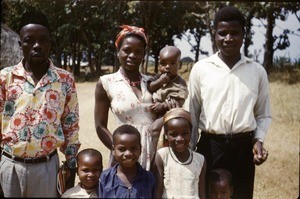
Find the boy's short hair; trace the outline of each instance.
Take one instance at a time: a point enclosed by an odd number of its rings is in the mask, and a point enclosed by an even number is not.
[[[119,126],[113,133],[113,143],[115,143],[116,136],[119,135],[128,134],[132,135],[136,135],[138,138],[140,145],[141,143],[141,137],[139,131],[134,127],[130,125],[126,124]]]
[[[101,160],[101,167],[103,163],[102,162],[103,162],[102,155],[98,150],[91,148],[86,148],[88,149],[84,149],[79,152],[76,157],[77,165],[78,167],[78,164],[80,157],[87,156],[87,155],[93,157],[97,157]]]
[[[216,182],[227,181],[228,181],[229,185],[232,186],[233,184],[232,180],[232,176],[231,172],[227,171],[229,170],[223,169],[215,169],[211,171],[209,175],[209,185]]]
[[[233,6],[227,6],[222,8],[215,14],[214,23],[213,21],[214,29],[216,29],[218,22],[224,21],[227,22],[231,21],[235,21],[239,22],[240,26],[241,24],[242,28],[244,28],[246,23],[244,15],[235,7]]]
[[[21,28],[29,24],[38,24],[43,26],[47,28],[50,33],[50,29],[47,17],[42,12],[36,11],[31,11],[23,14],[20,20],[18,32],[20,32]]]

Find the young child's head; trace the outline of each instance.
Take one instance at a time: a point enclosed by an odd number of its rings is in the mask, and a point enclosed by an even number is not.
[[[139,131],[134,127],[126,124],[119,127],[113,132],[113,153],[115,157],[117,162],[123,167],[131,167],[135,166],[138,160],[141,153],[141,139]]]
[[[99,178],[103,169],[102,156],[100,152],[94,149],[90,148],[82,150],[78,153],[76,158],[78,167],[77,172],[82,188],[87,189],[92,189],[97,188]]]
[[[209,198],[212,199],[230,199],[232,195],[233,192],[232,175],[228,170],[224,169],[214,169],[216,170],[212,170],[209,176]]]
[[[181,52],[177,47],[173,46],[167,46],[163,48],[162,48],[159,55],[159,68],[161,73],[167,73],[170,77],[172,79],[176,77],[179,69],[180,69],[181,65],[181,61],[180,60],[181,56]]]
[[[191,121],[191,117],[189,112],[181,108],[174,108],[170,110],[164,115],[163,121],[164,125],[165,136],[169,143],[169,145],[173,150],[175,152],[183,152],[187,150],[189,146],[190,139],[192,126]]]

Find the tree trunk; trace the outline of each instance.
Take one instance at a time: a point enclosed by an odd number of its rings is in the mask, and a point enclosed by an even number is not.
[[[273,31],[275,23],[275,18],[271,12],[268,12],[267,15],[267,20],[266,37],[266,42],[264,46],[265,50],[264,57],[263,65],[267,72],[269,74],[273,66],[273,57],[274,51],[273,44],[274,42]]]
[[[200,33],[196,33],[195,36],[196,45],[194,46],[195,50],[195,64],[199,59],[200,53],[200,49],[201,35]],[[199,31],[198,29],[197,32]]]
[[[255,9],[252,8],[249,13],[249,14],[246,18],[246,26],[244,38],[245,38],[244,43],[244,54],[246,57],[250,57],[249,53],[249,49],[248,49],[249,47],[252,43],[252,35],[251,31],[252,23],[251,21],[254,16],[253,14],[254,12],[253,10]]]
[[[78,76],[79,78],[80,74],[80,64],[82,56],[82,53],[80,49],[80,42],[78,42],[76,47],[77,49],[77,64],[75,64],[75,67],[73,71],[74,75],[74,76]]]
[[[90,43],[88,46],[88,61],[90,69],[91,74],[94,75],[95,74],[95,70],[94,65],[95,64],[93,59],[92,58],[92,47]]]

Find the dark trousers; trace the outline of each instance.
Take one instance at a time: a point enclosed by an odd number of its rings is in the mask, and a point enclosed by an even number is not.
[[[197,145],[197,152],[201,153],[205,157],[207,162],[207,166],[206,179],[208,179],[210,171],[214,169],[221,168],[229,170],[233,176],[233,199],[252,199],[253,197],[254,178],[255,172],[255,166],[253,162],[253,155],[252,150],[253,146],[252,141],[252,136],[235,138],[227,138],[221,137],[211,136],[207,133],[202,133],[199,141]],[[209,195],[208,188],[208,183],[206,183],[207,190],[206,194]]]

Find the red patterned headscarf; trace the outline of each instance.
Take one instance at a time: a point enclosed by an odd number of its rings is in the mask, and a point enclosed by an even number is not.
[[[119,26],[124,29],[118,34],[116,38],[115,45],[118,50],[120,43],[124,37],[128,34],[135,34],[141,36],[144,40],[147,46],[147,40],[145,32],[143,28],[135,27],[137,26],[121,25],[123,26]]]

